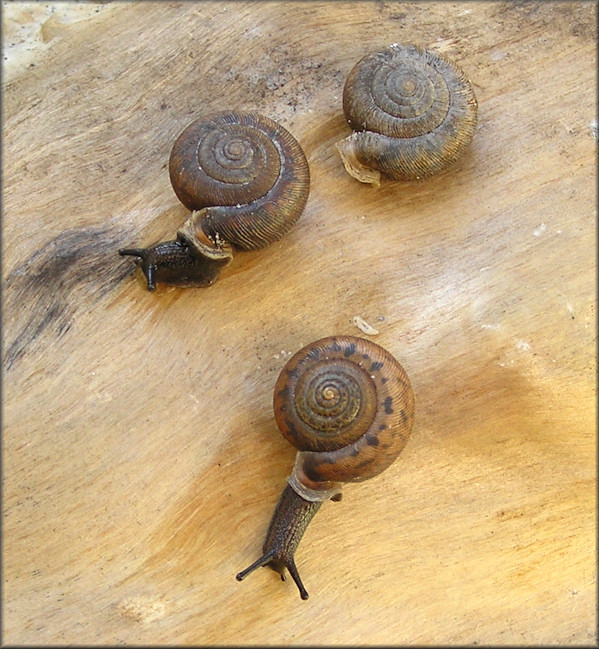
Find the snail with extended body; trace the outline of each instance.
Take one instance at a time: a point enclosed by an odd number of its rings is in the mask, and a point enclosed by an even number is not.
[[[335,145],[349,174],[363,182],[379,185],[381,172],[393,179],[409,180],[418,179],[438,173],[453,163],[472,139],[477,124],[477,101],[469,80],[457,66],[442,56],[416,46],[394,44],[384,50],[364,57],[352,69],[345,82],[343,93],[343,108],[346,118],[354,133]]]
[[[266,535],[262,557],[236,576],[240,581],[258,567],[269,566],[284,578],[286,568],[298,587],[302,599],[308,598],[294,561],[294,553],[310,521],[326,499],[340,500],[342,483],[362,481],[377,475],[389,467],[403,449],[410,434],[414,417],[414,396],[408,377],[399,362],[382,347],[365,339],[349,336],[335,336],[319,340],[301,349],[285,365],[275,385],[273,404],[276,422],[284,437],[298,449],[293,470],[276,508]]]
[[[172,185],[177,196],[192,213],[180,229],[175,240],[159,243],[151,247],[119,250],[119,254],[134,256],[146,276],[148,289],[153,290],[158,281],[181,286],[206,286],[214,282],[222,268],[232,259],[232,246],[244,250],[260,249],[281,238],[295,223],[304,209],[309,194],[309,170],[307,160],[299,144],[287,130],[272,120],[254,113],[222,112],[210,115],[189,125],[176,140],[170,156],[169,172]]]

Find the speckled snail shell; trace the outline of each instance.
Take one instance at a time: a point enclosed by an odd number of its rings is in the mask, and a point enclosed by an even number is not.
[[[232,259],[232,246],[241,250],[255,250],[269,245],[287,233],[300,217],[309,195],[309,167],[301,146],[287,130],[273,120],[252,112],[225,111],[212,114],[190,124],[175,141],[169,160],[169,174],[174,191],[179,199],[192,213],[178,231],[176,241],[159,244],[153,248],[120,251],[140,258],[148,280],[148,288],[153,289],[156,280],[183,286],[204,286],[213,282],[223,266]]]
[[[455,162],[472,139],[477,125],[477,102],[472,86],[463,72],[451,61],[440,55],[413,45],[394,44],[383,50],[366,56],[353,67],[346,80],[343,93],[343,108],[346,118],[354,133],[336,144],[346,170],[358,180],[379,185],[381,172],[392,179],[409,180],[423,178],[440,172]]]
[[[325,499],[339,500],[343,483],[358,482],[374,477],[389,467],[402,451],[410,435],[414,418],[414,396],[407,374],[399,362],[382,347],[368,340],[351,336],[333,336],[316,341],[297,352],[285,365],[275,385],[273,404],[276,422],[282,434],[298,451],[293,469],[273,515],[263,548],[263,556],[236,577],[241,580],[256,568],[267,565],[284,577],[286,568],[297,585],[302,599],[307,599],[308,595],[301,581],[294,560],[294,553],[310,521]]]

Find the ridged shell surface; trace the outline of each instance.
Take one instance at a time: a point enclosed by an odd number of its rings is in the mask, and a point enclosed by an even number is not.
[[[299,144],[289,132],[274,121],[259,114],[229,111],[212,114],[189,125],[175,141],[169,161],[169,173],[174,190],[181,202],[192,211],[205,210],[201,220],[203,230],[213,241],[225,241],[245,250],[262,248],[283,236],[295,223],[303,211],[309,192],[309,172],[307,160]]]
[[[400,453],[408,439],[414,419],[414,397],[409,380],[401,364],[381,346],[363,338],[348,336],[334,336],[319,340],[301,349],[287,362],[276,383],[273,404],[276,421],[283,436],[301,452],[304,472],[310,480],[317,482],[357,482],[373,477],[389,466]]]
[[[343,107],[346,118],[355,133],[337,145],[344,161],[355,157],[356,163],[379,171],[397,179],[413,179],[429,176],[440,171],[454,162],[473,136],[477,121],[477,103],[471,84],[463,72],[454,64],[444,57],[413,45],[394,44],[385,50],[366,56],[357,63],[348,76],[343,91]]]

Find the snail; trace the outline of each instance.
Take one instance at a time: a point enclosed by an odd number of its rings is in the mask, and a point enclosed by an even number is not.
[[[228,111],[212,114],[191,123],[177,138],[170,154],[169,169],[170,180],[177,197],[192,213],[178,231],[176,240],[163,242],[148,248],[121,249],[118,254],[134,256],[146,277],[148,290],[153,290],[159,281],[180,286],[206,286],[213,283],[224,266],[231,261],[233,247],[243,250],[260,249],[276,241],[289,231],[303,211],[309,194],[309,167],[301,146],[287,130],[272,120],[256,113]]]
[[[472,86],[463,72],[452,62],[442,56],[416,46],[394,44],[383,50],[363,57],[350,72],[343,88],[343,108],[345,116],[354,133],[335,145],[348,173],[362,182],[379,185],[381,172],[392,179],[407,180],[420,179],[440,172],[455,162],[473,137],[477,122],[477,102]]]
[[[276,423],[285,439],[298,449],[293,469],[276,507],[267,532],[261,557],[236,576],[239,581],[258,568],[267,565],[284,578],[287,569],[299,590],[302,599],[308,599],[308,594],[300,578],[294,559],[296,549],[308,525],[325,500],[340,501],[342,484],[346,482],[358,482],[374,477],[390,466],[404,448],[410,434],[414,417],[414,395],[407,375],[400,363],[384,348],[366,339],[350,336],[333,336],[318,340],[304,347],[289,359],[276,381],[273,402]]]

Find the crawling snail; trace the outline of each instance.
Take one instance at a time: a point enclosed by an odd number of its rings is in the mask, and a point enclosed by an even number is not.
[[[158,281],[181,286],[206,286],[214,282],[221,270],[232,258],[232,246],[244,250],[260,249],[276,241],[289,231],[304,209],[309,194],[309,170],[306,158],[299,144],[287,130],[272,120],[255,113],[219,112],[191,123],[175,141],[169,160],[169,172],[172,185],[177,197],[192,213],[179,230],[175,240],[162,242],[148,248],[121,249],[118,254],[134,256],[146,277],[148,290],[153,290]]]
[[[393,179],[407,180],[418,179],[438,173],[453,163],[472,139],[477,124],[477,102],[472,86],[463,72],[454,64],[442,56],[416,46],[394,44],[384,50],[365,56],[354,66],[346,80],[343,92],[343,108],[346,119],[355,133],[335,144],[348,173],[362,182],[379,185],[381,172]]]
[[[374,477],[390,466],[404,448],[411,431],[414,415],[414,396],[408,377],[399,362],[379,345],[358,337],[336,336],[321,339],[305,347],[291,357],[283,369],[275,385],[273,404],[276,422],[283,436],[298,449],[293,469],[274,512],[263,547],[263,555],[235,577],[240,581],[260,566],[268,566],[285,578],[285,570],[289,571],[298,588],[302,599],[309,598],[294,561],[294,553],[308,525],[325,500],[340,500],[342,483],[362,481]]]

